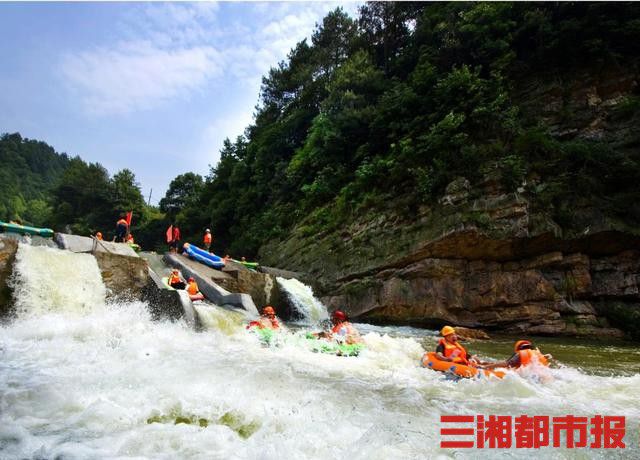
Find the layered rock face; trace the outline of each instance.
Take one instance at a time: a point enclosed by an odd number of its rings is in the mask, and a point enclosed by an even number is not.
[[[264,263],[304,273],[330,308],[343,308],[354,317],[370,321],[440,326],[446,323],[515,333],[640,338],[640,230],[613,216],[605,216],[594,201],[571,202],[572,228],[562,228],[552,217],[553,213],[541,206],[536,194],[545,184],[531,178],[514,192],[507,192],[503,187],[499,169],[489,167],[480,182],[472,184],[462,176],[451,182],[438,202],[411,213],[401,210],[401,204],[391,203],[377,214],[361,215],[341,230],[324,232],[311,236],[297,229],[285,240],[262,248],[261,259]],[[628,126],[633,120],[615,121],[615,107],[637,88],[637,72],[623,72],[615,75],[590,76],[566,81],[556,78],[546,86],[534,79],[528,89],[526,83],[521,91],[528,94],[527,110],[543,118],[559,138],[596,139],[610,143],[614,148],[634,149],[640,144],[640,132]],[[559,112],[572,111],[570,120],[563,120]]]

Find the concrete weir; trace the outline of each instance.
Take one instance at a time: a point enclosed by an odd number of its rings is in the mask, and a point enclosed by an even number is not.
[[[249,294],[241,293],[231,293],[214,282],[212,275],[223,278],[226,274],[220,272],[210,273],[209,270],[214,270],[204,266],[196,268],[184,257],[176,254],[165,254],[164,259],[166,264],[179,269],[182,273],[184,277],[193,277],[196,281],[200,290],[206,298],[217,305],[230,307],[243,310],[250,316],[258,316],[258,312],[253,300]]]
[[[183,291],[176,291],[167,288],[162,281],[160,276],[149,267],[147,261],[142,258],[127,244],[100,241],[93,238],[75,235],[56,233],[54,239],[61,249],[65,249],[74,252],[84,252],[93,254],[97,261],[104,283],[108,290],[108,297],[113,299],[134,300],[142,300],[148,302],[153,316],[158,319],[163,318],[178,319],[184,317],[188,323],[197,328],[199,327],[198,318],[188,294]]]

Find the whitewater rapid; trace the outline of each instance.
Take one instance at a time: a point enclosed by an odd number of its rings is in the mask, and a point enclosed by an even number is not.
[[[553,369],[554,381],[543,385],[513,374],[503,380],[451,382],[438,373],[421,368],[418,363],[423,351],[416,330],[395,330],[395,337],[377,327],[362,327],[367,348],[357,359],[310,352],[296,340],[282,340],[278,346],[266,347],[245,330],[243,316],[204,304],[196,307],[206,330],[197,333],[183,322],[153,321],[144,302],[116,304],[96,304],[95,308],[40,308],[37,313],[23,311],[13,321],[0,327],[0,458],[26,458],[275,459],[292,458],[309,459],[342,458],[365,459],[478,458],[498,455],[498,450],[440,450],[440,414],[617,415],[627,415],[627,447],[624,451],[544,449],[532,453],[538,458],[632,458],[638,447],[639,393],[640,375],[602,377],[587,375],[573,368]],[[512,458],[530,458],[532,450],[510,450],[499,454]]]

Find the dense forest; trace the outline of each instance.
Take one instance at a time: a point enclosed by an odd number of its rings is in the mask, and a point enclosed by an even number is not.
[[[17,135],[4,135],[0,144],[0,155],[20,161],[3,161],[1,219],[20,218],[35,225],[69,226],[82,234],[113,227],[114,215],[132,209],[139,218],[132,231],[146,247],[160,246],[164,226],[174,219],[188,238],[198,238],[206,227],[213,228],[215,251],[254,256],[267,241],[284,237],[294,226],[303,227],[310,233],[337,226],[391,201],[410,215],[419,207],[436,201],[451,180],[460,176],[476,182],[489,164],[499,168],[504,186],[515,190],[534,175],[547,183],[539,199],[553,208],[557,223],[571,225],[570,196],[593,197],[606,212],[628,217],[628,210],[640,202],[640,155],[637,144],[617,148],[597,139],[553,137],[543,119],[522,109],[517,86],[522,78],[553,71],[589,70],[595,72],[624,65],[637,69],[640,52],[640,5],[633,3],[459,3],[372,2],[361,7],[357,18],[351,18],[339,8],[327,15],[308,39],[296,44],[288,56],[264,77],[254,121],[237,140],[225,140],[220,160],[205,178],[191,172],[174,178],[158,209],[146,206],[132,172],[124,169],[110,178],[102,166],[55,153],[45,144],[22,139]],[[619,118],[636,119],[640,111],[638,88],[620,104]]]
[[[44,142],[23,138],[19,133],[0,136],[0,159],[3,165],[0,169],[0,188],[2,197],[0,203],[0,220],[17,222],[27,225],[51,227],[57,230],[86,235],[101,231],[108,240],[113,237],[115,222],[122,213],[133,210],[132,232],[139,231],[139,239],[150,248],[161,242],[162,228],[166,222],[164,215],[158,209],[146,205],[134,175],[129,169],[123,169],[111,177],[105,168],[97,163],[87,163],[78,157],[71,158],[66,154],[60,154]]]
[[[411,215],[419,205],[433,203],[452,179],[458,176],[477,181],[487,164],[499,166],[505,186],[515,189],[534,174],[548,183],[539,200],[554,207],[558,223],[571,225],[571,196],[607,197],[598,205],[623,216],[640,199],[640,157],[638,145],[615,149],[599,140],[559,139],[550,135],[543,121],[521,110],[516,92],[517,82],[523,77],[551,70],[587,69],[593,72],[622,65],[637,67],[640,48],[640,4],[628,3],[459,3],[372,2],[361,7],[358,19],[352,19],[339,8],[327,15],[309,40],[301,41],[280,64],[265,75],[254,123],[235,141],[226,140],[219,162],[203,183],[193,183],[192,192],[177,216],[189,234],[211,225],[219,247],[252,255],[266,242],[285,236],[295,224],[312,234],[350,221],[357,215],[393,201]],[[619,117],[637,117],[640,101],[637,93],[621,103]]]

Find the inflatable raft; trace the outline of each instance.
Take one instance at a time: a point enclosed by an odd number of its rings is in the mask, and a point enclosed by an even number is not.
[[[138,244],[134,243],[127,243],[135,252],[139,252],[141,251],[141,247]]]
[[[208,252],[186,242],[183,246],[184,253],[192,259],[209,266],[213,268],[219,269],[223,268],[225,264],[222,258]]]
[[[205,298],[203,294],[199,292],[198,294],[193,295],[189,294],[189,298],[193,301],[195,301],[204,300]],[[168,277],[163,277],[162,280],[163,283],[168,289],[173,290],[177,290],[170,285],[169,285],[168,281]]]
[[[423,355],[422,362],[422,366],[433,370],[455,375],[464,378],[474,378],[491,377],[504,378],[505,373],[501,371],[486,370],[477,368],[470,366],[439,360],[435,352],[428,352]]]
[[[43,237],[53,237],[54,231],[48,228],[39,228],[4,222],[0,221],[0,231],[7,232],[22,234],[35,235]]]
[[[339,356],[358,356],[360,352],[366,348],[364,344],[357,343],[355,344],[341,344],[333,341],[329,341],[317,338],[311,334],[306,335],[310,348],[313,352],[317,352],[329,354],[333,354]]]
[[[241,264],[246,267],[250,269],[255,270],[258,268],[259,264],[260,263],[254,262],[248,262],[239,260],[231,259],[233,262]]]

